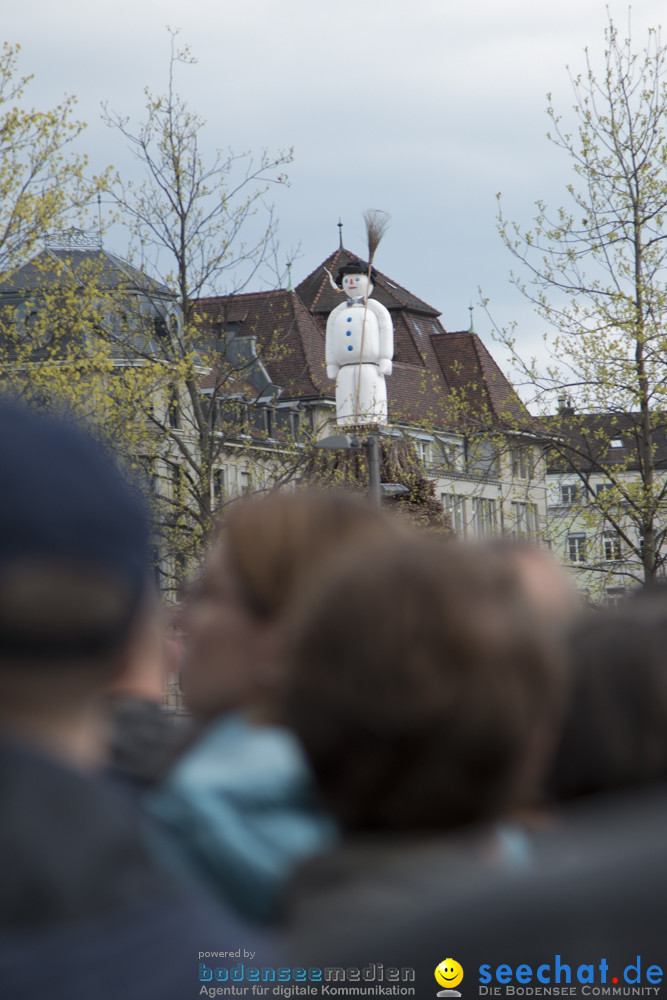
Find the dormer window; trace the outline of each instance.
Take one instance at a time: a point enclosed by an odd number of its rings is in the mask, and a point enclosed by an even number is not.
[[[612,448],[624,448],[623,440],[619,438],[611,439],[610,446]]]
[[[229,322],[225,323],[221,323],[216,327],[217,343],[218,349],[223,350],[228,343],[240,335],[241,325],[239,322]]]

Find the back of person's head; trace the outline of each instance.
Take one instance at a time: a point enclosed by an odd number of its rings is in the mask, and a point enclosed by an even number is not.
[[[379,511],[364,498],[342,491],[304,490],[292,493],[275,493],[268,496],[241,501],[231,507],[220,536],[224,540],[232,567],[238,576],[249,605],[259,617],[276,618],[289,605],[312,572],[320,569],[328,558],[342,546],[366,541],[401,529],[392,517]]]
[[[246,709],[270,703],[283,682],[282,629],[285,615],[305,594],[340,548],[361,545],[373,537],[383,538],[405,530],[402,525],[361,498],[342,492],[303,491],[274,494],[261,498],[244,499],[232,505],[209,550],[201,576],[186,606],[183,621],[187,638],[182,684],[186,702],[193,713],[206,719],[232,709]]]
[[[566,800],[597,793],[625,789],[667,779],[667,593],[657,590],[608,610],[593,612],[574,629],[571,640],[572,689],[563,729],[548,780],[548,790],[556,800]]]
[[[0,492],[0,699],[5,722],[16,709],[28,713],[33,705],[44,712],[67,699],[73,700],[103,686],[129,636],[147,589],[149,575],[147,519],[140,499],[126,484],[110,458],[82,432],[67,423],[4,402],[0,404],[0,467],[3,472],[3,486]]]
[[[516,572],[518,583],[527,601],[541,618],[546,627],[550,627],[556,631],[569,630],[583,610],[582,599],[574,584],[571,576],[552,553],[526,540],[499,536],[486,542],[489,548],[512,564]]]
[[[368,546],[347,555],[301,606],[291,625],[290,666],[282,719],[301,738],[327,804],[345,827],[353,829],[443,829],[501,814],[532,792],[550,737],[558,725],[565,684],[561,654],[527,607],[511,563],[489,548],[416,535]]]

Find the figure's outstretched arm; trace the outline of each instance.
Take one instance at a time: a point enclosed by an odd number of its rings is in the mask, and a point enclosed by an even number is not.
[[[335,282],[332,273],[325,266],[324,269],[329,278],[330,284],[334,291],[343,294],[343,289],[338,286]]]
[[[386,376],[392,373],[392,362],[394,351],[394,344],[393,325],[389,311],[380,303],[370,299],[368,304],[373,310],[377,318],[379,330],[379,338],[380,360],[378,365],[379,373]]]
[[[335,358],[334,340],[335,336],[334,328],[336,315],[340,307],[336,307],[329,315],[326,326],[326,354],[327,376],[332,379],[336,378],[340,367]]]

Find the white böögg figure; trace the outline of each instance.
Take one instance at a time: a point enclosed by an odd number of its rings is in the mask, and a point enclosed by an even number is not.
[[[374,288],[360,263],[352,263],[342,267],[338,273],[336,283],[347,295],[347,301],[337,306],[329,315],[326,328],[326,360],[328,377],[336,379],[337,425],[385,424],[387,420],[387,398],[385,376],[391,375],[394,346],[392,321],[388,309],[370,297]]]

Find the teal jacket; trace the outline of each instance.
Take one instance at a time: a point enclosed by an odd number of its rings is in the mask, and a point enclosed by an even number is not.
[[[204,887],[248,917],[266,921],[277,914],[284,885],[299,864],[333,845],[337,839],[336,825],[321,807],[306,758],[297,739],[286,728],[254,725],[237,713],[213,722],[179,761],[164,781],[149,797],[148,808],[156,823],[154,849],[161,862],[173,872]]]

